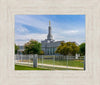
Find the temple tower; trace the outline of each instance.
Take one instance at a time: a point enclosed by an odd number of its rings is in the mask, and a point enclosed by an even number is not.
[[[53,38],[52,34],[51,33],[51,22],[49,20],[49,24],[48,31],[47,40],[52,40]]]

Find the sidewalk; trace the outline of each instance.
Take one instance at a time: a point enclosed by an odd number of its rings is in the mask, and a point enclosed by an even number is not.
[[[44,64],[38,63],[38,65],[48,66],[53,67],[54,66],[55,67],[64,68],[77,69],[82,69],[83,71],[83,68],[79,67],[66,66],[56,65]]]

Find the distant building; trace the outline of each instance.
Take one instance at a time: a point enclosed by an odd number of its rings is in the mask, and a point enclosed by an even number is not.
[[[63,41],[56,41],[54,40],[52,35],[51,32],[51,24],[49,20],[48,34],[47,37],[48,38],[43,41],[41,41],[42,46],[42,50],[43,50],[45,55],[54,55],[57,48],[61,43],[61,42],[65,42]]]
[[[19,48],[17,52],[17,54],[22,54],[24,50],[24,46],[19,46]]]

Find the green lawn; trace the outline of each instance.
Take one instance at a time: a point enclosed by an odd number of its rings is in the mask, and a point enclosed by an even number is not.
[[[53,62],[53,59],[43,59],[43,64],[49,64],[53,65],[53,64],[57,65],[61,65],[66,66],[66,65],[76,67],[84,67],[84,63],[83,62],[85,61],[81,60],[67,60],[69,61],[65,60],[55,60],[55,62]],[[38,59],[38,63],[42,63],[42,60],[40,59]]]
[[[19,65],[15,65],[15,70],[78,70],[80,69],[76,69],[64,68],[59,68],[57,67],[53,68],[55,67],[42,66],[38,66],[38,68],[34,68],[32,67]]]
[[[37,68],[29,67],[27,66],[15,65],[15,70],[47,70],[49,69]]]

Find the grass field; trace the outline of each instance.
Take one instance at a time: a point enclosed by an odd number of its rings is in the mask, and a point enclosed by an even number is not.
[[[84,63],[83,62],[85,61],[81,60],[67,60],[69,61],[63,60],[57,60],[53,61],[52,59],[43,59],[43,64],[49,64],[54,65],[52,64],[58,65],[67,66],[65,65],[76,67],[84,67]],[[42,60],[40,59],[38,59],[38,63],[42,63]]]
[[[38,66],[38,68],[28,67],[30,66],[19,65],[15,65],[15,70],[78,70],[80,69],[76,69],[64,68],[59,68],[57,67],[53,68],[55,67],[42,66]]]
[[[26,66],[16,65],[15,66],[15,70],[47,70],[49,69],[39,68],[35,68]]]

